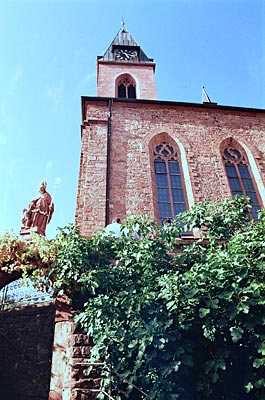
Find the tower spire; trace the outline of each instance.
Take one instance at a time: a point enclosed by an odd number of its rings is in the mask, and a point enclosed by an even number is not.
[[[121,31],[123,32],[127,32],[126,28],[125,27],[125,22],[122,14],[121,19],[122,17],[121,24]]]

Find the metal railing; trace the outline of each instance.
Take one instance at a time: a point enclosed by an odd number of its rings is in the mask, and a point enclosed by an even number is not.
[[[19,279],[19,280],[12,282],[3,288],[0,292],[0,310],[4,310],[12,308],[34,304],[46,302],[51,302],[54,300],[52,296],[52,292],[51,290],[47,292],[41,291],[34,288],[29,279]]]

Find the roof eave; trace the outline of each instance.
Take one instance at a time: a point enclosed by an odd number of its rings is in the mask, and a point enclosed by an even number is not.
[[[97,101],[108,102],[110,99],[114,103],[121,103],[144,104],[148,104],[161,105],[192,108],[213,109],[219,110],[236,111],[246,112],[261,113],[265,113],[265,109],[254,108],[246,107],[232,106],[220,105],[216,103],[207,103],[209,102],[201,103],[196,103],[180,102],[164,100],[159,100],[137,99],[129,99],[115,98],[105,97],[85,96],[81,96],[82,101],[93,101],[91,102]]]

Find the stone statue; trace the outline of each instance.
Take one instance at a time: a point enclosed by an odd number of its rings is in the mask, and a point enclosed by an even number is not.
[[[47,182],[42,182],[40,186],[39,193],[40,191],[40,197],[36,198],[30,202],[28,209],[24,208],[23,211],[24,217],[22,220],[23,226],[20,232],[21,234],[25,234],[29,230],[33,230],[37,233],[41,235],[45,236],[46,226],[50,221],[52,217],[54,210],[54,205],[52,199],[50,195],[46,190]]]

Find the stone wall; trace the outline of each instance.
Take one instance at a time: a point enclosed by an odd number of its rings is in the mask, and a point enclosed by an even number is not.
[[[100,391],[101,374],[101,370],[104,364],[99,362],[95,363],[90,363],[88,359],[90,355],[91,349],[93,345],[91,338],[87,335],[75,329],[73,333],[70,340],[71,358],[71,363],[72,367],[71,372],[71,400],[81,400],[96,399],[96,397]]]
[[[91,400],[96,398],[100,391],[101,371],[103,365],[99,362],[91,364],[89,360],[91,349],[93,345],[92,339],[77,327],[73,320],[73,311],[67,300],[67,296],[63,296],[56,301],[55,328],[54,338],[50,387],[49,400]]]
[[[49,395],[50,377],[54,328],[55,307],[54,304],[42,304],[40,305],[30,306],[23,308],[0,312],[0,400],[47,400]]]

